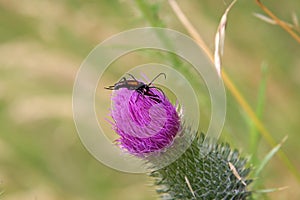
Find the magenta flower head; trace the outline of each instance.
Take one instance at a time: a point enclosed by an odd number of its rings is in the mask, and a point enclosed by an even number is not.
[[[140,157],[144,157],[152,153],[162,152],[171,146],[176,136],[180,131],[180,118],[176,110],[176,108],[160,90],[152,86],[146,94],[136,90],[131,90],[127,88],[121,88],[115,91],[112,97],[112,108],[111,115],[114,121],[113,124],[113,128],[120,137],[117,142],[123,150],[133,155]]]

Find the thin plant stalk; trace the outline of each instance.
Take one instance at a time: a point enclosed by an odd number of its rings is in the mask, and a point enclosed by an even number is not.
[[[259,6],[269,17],[273,19],[276,23],[277,24],[288,33],[299,43],[300,43],[300,36],[296,34],[288,24],[281,20],[272,12],[265,6],[264,6],[260,0],[255,0],[256,2]],[[299,180],[300,182],[300,179]]]

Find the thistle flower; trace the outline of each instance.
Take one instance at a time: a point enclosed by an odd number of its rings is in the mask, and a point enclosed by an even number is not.
[[[112,98],[113,106],[111,113],[114,123],[113,128],[120,137],[117,141],[120,147],[131,154],[141,157],[147,156],[150,153],[162,151],[173,144],[174,139],[180,130],[180,118],[175,108],[164,94],[156,88],[149,88],[149,93],[150,95],[142,94],[134,90],[129,90],[125,88],[120,89],[115,91]]]
[[[152,163],[150,176],[154,177],[158,192],[162,199],[201,199],[205,200],[220,199],[245,199],[251,196],[252,192],[247,189],[252,180],[246,178],[250,171],[246,166],[247,160],[240,157],[237,150],[232,150],[228,144],[204,143],[204,134],[197,135],[187,149],[174,160],[173,153],[178,151],[170,151],[169,154],[163,154],[173,147],[182,146],[185,138],[182,136],[192,131],[191,127],[184,125],[176,111],[176,107],[172,105],[162,92],[154,87],[149,89],[148,94],[142,94],[138,91],[125,88],[121,88],[115,91],[112,98],[113,105],[111,115],[114,121],[113,128],[120,137],[117,141],[120,147],[131,154],[145,159],[145,163]],[[162,154],[150,154],[159,152],[165,152]],[[161,165],[161,163],[170,163],[167,165]],[[154,155],[154,159],[149,155]]]

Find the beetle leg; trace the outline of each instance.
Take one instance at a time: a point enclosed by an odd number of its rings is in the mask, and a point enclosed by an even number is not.
[[[165,100],[166,97],[165,94],[161,88],[153,86],[149,87],[150,88],[154,88],[158,90],[163,94]],[[156,96],[158,96],[157,94]]]
[[[136,103],[140,96],[141,94],[142,96],[142,92],[139,90],[135,90],[138,94],[136,98],[135,103]]]
[[[158,103],[161,103],[161,101],[158,95],[153,95],[149,96],[150,98],[151,99]]]

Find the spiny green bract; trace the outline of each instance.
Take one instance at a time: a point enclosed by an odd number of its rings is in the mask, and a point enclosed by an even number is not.
[[[245,168],[246,159],[240,158],[237,150],[231,150],[229,144],[211,144],[203,143],[204,139],[204,135],[202,134],[195,139],[183,155],[171,164],[163,168],[152,172],[150,175],[155,178],[155,185],[157,185],[157,191],[160,195],[162,199],[178,199],[182,200],[193,199],[213,200],[228,199],[245,199],[251,195],[251,192],[247,190],[247,186],[251,183],[251,180],[246,180],[246,176],[250,173],[250,168]],[[206,149],[206,153],[205,153],[200,149]],[[230,163],[235,167],[230,167]]]

